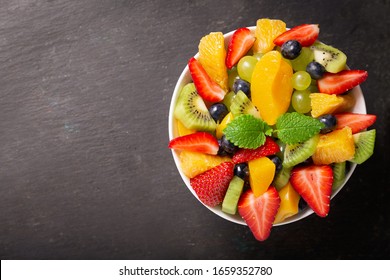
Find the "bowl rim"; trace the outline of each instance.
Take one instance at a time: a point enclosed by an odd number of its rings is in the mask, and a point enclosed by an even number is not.
[[[169,108],[168,124],[169,140],[172,140],[177,132],[173,111],[182,88],[188,83],[192,81],[189,71],[188,64],[187,64],[181,73],[175,85]],[[244,220],[240,217],[238,213],[236,215],[232,215],[222,212],[221,205],[214,207],[207,206],[200,200],[190,184],[189,178],[184,175],[180,168],[180,161],[178,156],[179,152],[172,149],[171,151],[177,169],[186,186],[199,202],[215,214],[224,219],[237,224],[247,226]],[[355,104],[351,112],[366,114],[367,112],[364,96],[360,86],[357,86],[350,91],[355,97]],[[281,226],[300,221],[314,213],[314,212],[310,207],[306,207],[306,209],[290,217],[279,223],[272,225],[275,226]],[[342,185],[332,192],[331,199],[333,199],[341,190],[346,184],[352,175],[356,168],[357,164],[351,162],[349,170]],[[225,41],[225,46],[227,46],[235,30],[223,34]],[[255,30],[256,26],[250,26],[248,27],[251,31]],[[200,55],[197,53],[193,56],[196,58]]]

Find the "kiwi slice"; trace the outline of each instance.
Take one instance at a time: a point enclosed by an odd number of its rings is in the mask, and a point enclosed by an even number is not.
[[[284,154],[283,167],[292,167],[304,161],[314,154],[315,150],[320,138],[319,133],[308,140],[302,143],[294,144],[287,144],[285,148]]]
[[[246,114],[250,114],[254,116],[255,117],[260,119],[260,115],[258,110],[244,92],[240,90],[237,93],[233,99],[231,103],[230,109],[234,117],[236,117],[239,115]]]
[[[335,163],[333,165],[333,181],[332,190],[336,190],[341,186],[345,179],[346,173],[346,162],[344,161],[345,162]]]
[[[237,211],[237,208],[238,202],[242,192],[244,184],[244,180],[237,176],[234,176],[230,183],[222,203],[222,211],[226,213],[234,215]]]
[[[374,129],[372,130],[366,131],[354,134],[353,137],[355,145],[355,154],[352,160],[350,161],[359,164],[363,163],[365,161],[369,158],[370,158],[374,151],[375,142],[376,134],[376,130]]]
[[[287,167],[282,167],[282,168],[278,174],[275,177],[271,185],[274,186],[279,192],[289,181],[290,177],[292,168],[291,167],[285,168]]]
[[[233,91],[231,91],[227,93],[222,101],[223,105],[224,103],[227,108],[230,108],[232,101],[233,100],[235,96],[235,92]]]
[[[323,65],[328,72],[332,73],[336,73],[342,70],[346,67],[347,56],[341,51],[331,46],[318,42],[316,42],[310,47],[313,52],[315,61]]]
[[[197,131],[206,131],[211,132],[215,131],[216,127],[216,123],[211,116],[203,100],[196,90],[194,83],[190,83],[184,86],[180,94],[175,107],[174,114],[175,118],[182,122],[184,126],[189,129],[193,129]]]

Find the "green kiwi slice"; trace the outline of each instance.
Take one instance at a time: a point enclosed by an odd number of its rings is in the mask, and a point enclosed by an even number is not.
[[[344,161],[345,162],[335,163],[333,165],[333,181],[332,190],[336,190],[341,186],[345,179],[346,173],[346,162]]]
[[[189,83],[182,89],[178,98],[177,103],[174,110],[174,114],[175,118],[182,122],[184,126],[189,129],[193,129],[197,131],[204,131],[213,132],[216,128],[216,124],[209,112],[203,100],[196,90],[194,83]]]
[[[371,157],[374,151],[375,142],[376,134],[376,130],[374,129],[372,130],[366,131],[354,134],[353,136],[355,145],[355,154],[352,160],[350,161],[355,163],[360,164],[364,162],[369,158]]]
[[[302,143],[294,144],[287,144],[285,148],[284,154],[283,167],[289,168],[294,166],[304,161],[314,154],[315,150],[320,138],[319,133],[308,140]]]
[[[238,202],[242,192],[244,184],[244,180],[237,176],[234,176],[230,183],[222,203],[222,211],[228,214],[232,214],[232,215],[236,214]]]
[[[274,186],[279,192],[289,181],[290,177],[292,168],[291,167],[285,168],[287,167],[282,167],[282,168],[278,174],[275,177],[273,181],[272,186]]]
[[[260,119],[260,115],[258,110],[244,92],[240,91],[239,90],[233,99],[230,106],[231,113],[232,113],[235,118],[239,115],[246,114],[250,114],[254,116],[255,117]]]
[[[332,73],[336,73],[342,70],[346,67],[347,56],[341,51],[331,46],[318,42],[316,42],[310,47],[313,52],[315,61],[323,65],[328,72]]]

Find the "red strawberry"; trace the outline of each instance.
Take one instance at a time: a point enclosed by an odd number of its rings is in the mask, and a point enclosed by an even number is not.
[[[284,42],[291,40],[295,40],[299,42],[303,46],[301,47],[306,47],[310,46],[317,40],[319,33],[319,26],[316,24],[303,24],[298,26],[297,26],[283,33],[274,39],[274,44],[278,46],[282,46]]]
[[[251,189],[245,192],[241,197],[238,204],[238,211],[240,215],[245,221],[252,232],[255,238],[260,241],[264,241],[269,237],[270,233],[273,223],[281,202],[281,200],[277,191],[274,187],[270,186],[265,193],[258,197],[256,197]]]
[[[212,80],[199,62],[195,58],[191,58],[188,63],[189,68],[192,79],[199,94],[204,100],[211,102],[218,102],[222,100],[225,96],[225,92],[216,82]]]
[[[222,203],[230,182],[234,175],[233,168],[234,170],[234,164],[231,162],[225,162],[209,170],[190,179],[190,183],[192,187],[196,193],[199,199],[206,205],[212,207]]]
[[[265,143],[261,146],[255,149],[245,149],[243,148],[238,150],[234,155],[232,159],[233,163],[237,164],[239,163],[246,162],[262,157],[275,154],[276,153],[280,151],[278,144],[270,137],[266,137],[266,139]]]
[[[174,149],[181,150],[185,150],[215,155],[218,153],[219,147],[218,140],[214,136],[209,133],[205,132],[196,132],[194,133],[174,138],[169,143],[169,148]]]
[[[361,70],[343,70],[337,73],[325,73],[321,79],[317,80],[317,84],[318,88],[321,93],[334,94],[342,94],[363,82],[367,79],[368,75],[367,71]]]
[[[236,64],[237,64],[241,57],[243,57],[250,49],[253,45],[255,40],[255,37],[248,28],[240,28],[235,31],[229,44],[226,59],[226,66],[229,70],[230,69]]]
[[[376,115],[367,114],[347,113],[339,113],[341,114],[336,114],[335,116],[337,120],[337,124],[336,129],[340,129],[345,127],[347,126],[351,128],[353,134],[361,131],[367,128],[375,123],[376,119]]]
[[[315,166],[317,165],[308,165],[310,166],[295,167],[292,171],[290,179],[291,184],[317,215],[321,217],[325,217],[328,215],[330,204],[330,197],[332,189],[333,177],[333,172],[331,167],[327,165]]]

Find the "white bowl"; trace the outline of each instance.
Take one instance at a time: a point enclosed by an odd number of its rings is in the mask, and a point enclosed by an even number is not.
[[[169,123],[168,127],[169,131],[169,138],[170,140],[178,136],[178,134],[173,112],[179,95],[183,87],[188,83],[192,82],[191,76],[189,72],[188,66],[186,66],[180,76],[176,84],[170,104],[169,115]],[[199,201],[201,203],[211,211],[217,215],[225,219],[238,224],[246,225],[245,221],[237,214],[235,215],[230,215],[222,212],[221,205],[214,207],[210,207],[204,204],[200,201],[192,187],[191,187],[189,178],[184,175],[181,169],[177,151],[172,150],[172,154],[177,168],[186,186]],[[351,92],[355,97],[356,103],[352,111],[352,112],[357,113],[366,114],[366,107],[364,98],[360,86],[356,86]],[[288,224],[302,219],[314,213],[308,206],[306,209],[286,219],[283,222],[273,225],[278,226]],[[344,182],[337,190],[332,193],[331,199],[333,199],[346,183],[349,179],[356,168],[356,164],[351,163],[351,165]],[[234,32],[232,31],[224,35],[225,41],[225,46],[227,46]],[[253,31],[256,30],[254,26],[248,28]],[[198,57],[198,53],[195,56],[196,59]]]

